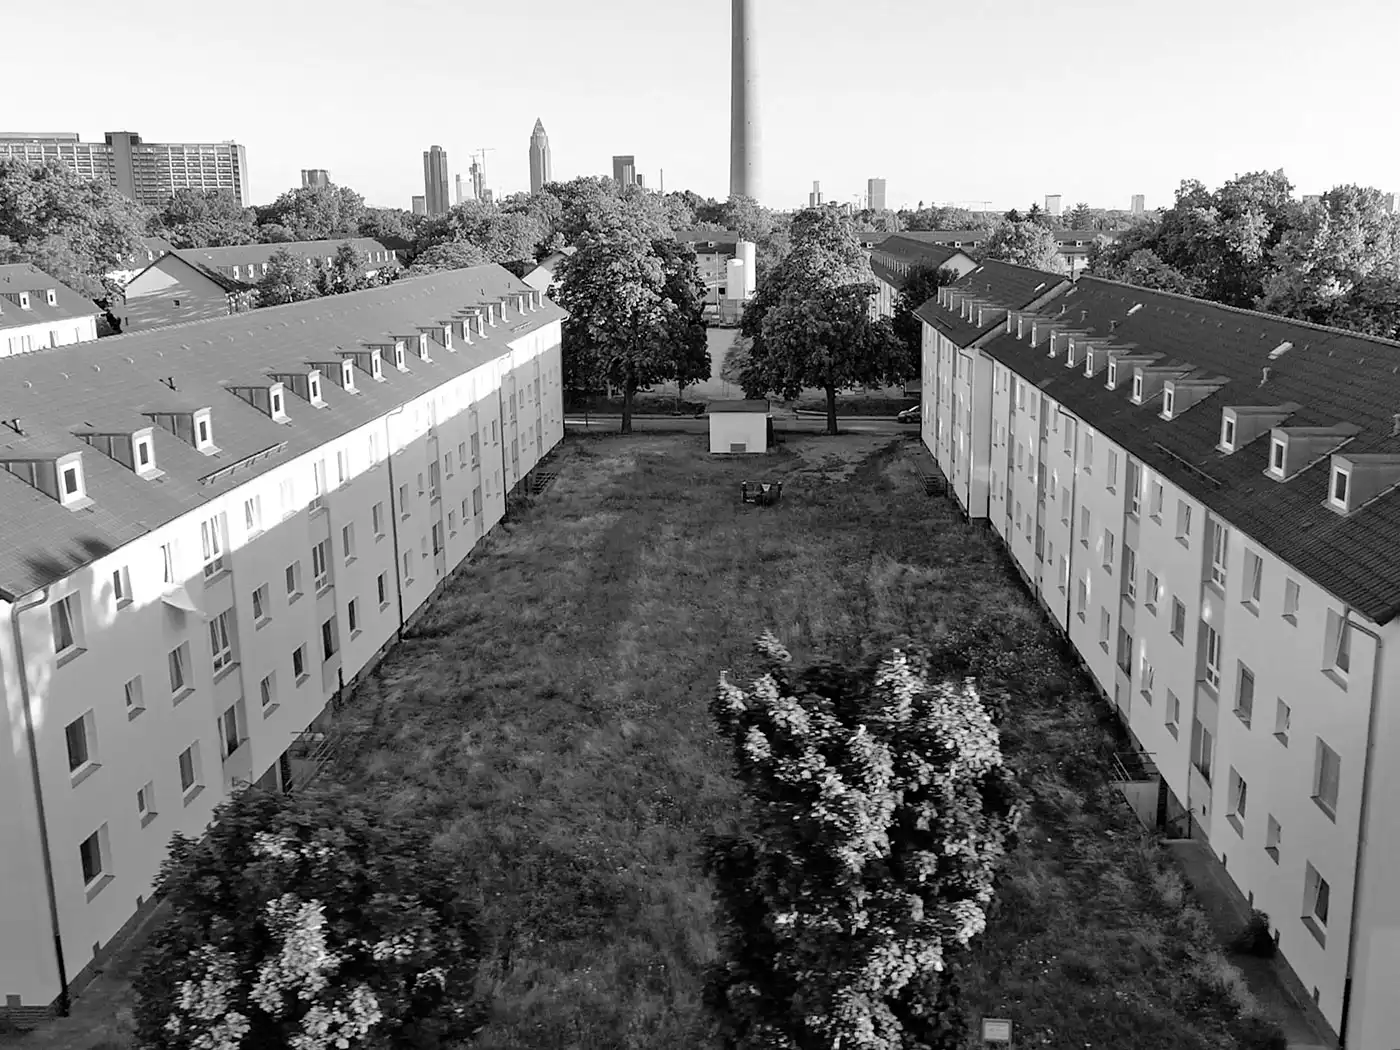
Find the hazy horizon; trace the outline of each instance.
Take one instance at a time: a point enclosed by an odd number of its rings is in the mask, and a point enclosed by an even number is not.
[[[1400,190],[1400,149],[1386,132],[1393,115],[1386,46],[1400,27],[1400,7],[1377,0],[1341,0],[1324,10],[1292,0],[1184,0],[1169,7],[1145,2],[994,0],[942,9],[910,0],[868,0],[857,11],[829,0],[755,0],[763,203],[779,209],[803,205],[815,179],[829,202],[856,201],[870,177],[885,177],[889,207],[948,202],[1005,211],[1060,193],[1064,204],[1126,209],[1133,193],[1144,193],[1148,209],[1168,204],[1181,178],[1198,178],[1212,187],[1244,171],[1284,168],[1299,194],[1319,193],[1342,182]],[[450,174],[466,176],[472,151],[487,147],[487,184],[500,196],[529,188],[528,146],[537,117],[549,133],[555,179],[610,173],[613,154],[633,154],[647,183],[724,199],[728,190],[730,4],[723,0],[664,7],[635,0],[535,0],[527,15],[484,13],[436,0],[408,0],[396,5],[245,2],[232,23],[224,10],[181,7],[169,0],[131,0],[119,19],[92,0],[25,11],[26,40],[63,40],[61,68],[54,48],[15,49],[10,65],[18,83],[45,85],[23,111],[4,118],[11,131],[75,132],[89,142],[112,130],[135,130],[147,141],[235,141],[247,147],[252,202],[266,203],[299,183],[302,168],[322,168],[377,206],[406,207],[423,189],[422,152],[435,144],[447,150]],[[1306,55],[1306,79],[1294,72]]]

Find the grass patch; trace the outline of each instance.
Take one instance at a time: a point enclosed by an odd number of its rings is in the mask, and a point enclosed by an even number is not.
[[[456,854],[465,884],[476,888],[492,946],[484,980],[495,997],[494,1015],[479,1044],[492,1050],[569,1046],[698,1047],[707,1045],[700,996],[704,967],[716,953],[710,892],[696,865],[699,836],[731,819],[740,799],[705,709],[720,669],[746,670],[752,638],[769,626],[796,655],[850,657],[906,639],[942,639],[955,648],[968,622],[998,625],[1004,648],[1039,662],[983,658],[978,672],[1006,686],[1000,714],[1008,760],[1032,793],[1033,807],[986,932],[970,955],[962,986],[973,1013],[1012,1017],[1024,1045],[1130,1045],[1143,1050],[1229,1047],[1245,1034],[1246,991],[1214,948],[1214,937],[1161,850],[1143,840],[1125,806],[1105,786],[1110,741],[1099,709],[1057,651],[991,540],[917,487],[915,443],[857,438],[794,440],[763,472],[785,483],[783,503],[763,510],[739,505],[737,487],[749,467],[709,457],[684,438],[579,438],[562,451],[557,482],[450,585],[420,626],[346,712],[358,744],[328,775],[390,796],[441,825],[439,843]]]
[[[836,401],[837,414],[843,416],[893,416],[904,410],[921,404],[919,397],[887,396],[880,393],[851,392],[838,394]],[[805,396],[794,402],[786,402],[787,406],[803,412],[826,413],[826,397]]]

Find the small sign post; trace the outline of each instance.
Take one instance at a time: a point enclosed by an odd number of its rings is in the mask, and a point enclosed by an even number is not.
[[[1007,1045],[1011,1044],[1012,1038],[1012,1022],[1007,1019],[983,1018],[982,1023],[982,1040],[984,1045],[1002,1044]]]

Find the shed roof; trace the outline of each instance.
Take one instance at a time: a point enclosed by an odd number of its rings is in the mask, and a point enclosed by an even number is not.
[[[722,413],[760,413],[765,414],[770,411],[770,402],[766,399],[750,399],[746,400],[733,400],[713,401],[709,403],[708,410],[709,414]]]

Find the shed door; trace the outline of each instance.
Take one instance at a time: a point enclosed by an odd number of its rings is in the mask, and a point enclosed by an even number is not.
[[[747,453],[747,444],[743,442],[731,442],[729,449],[730,453]]]

